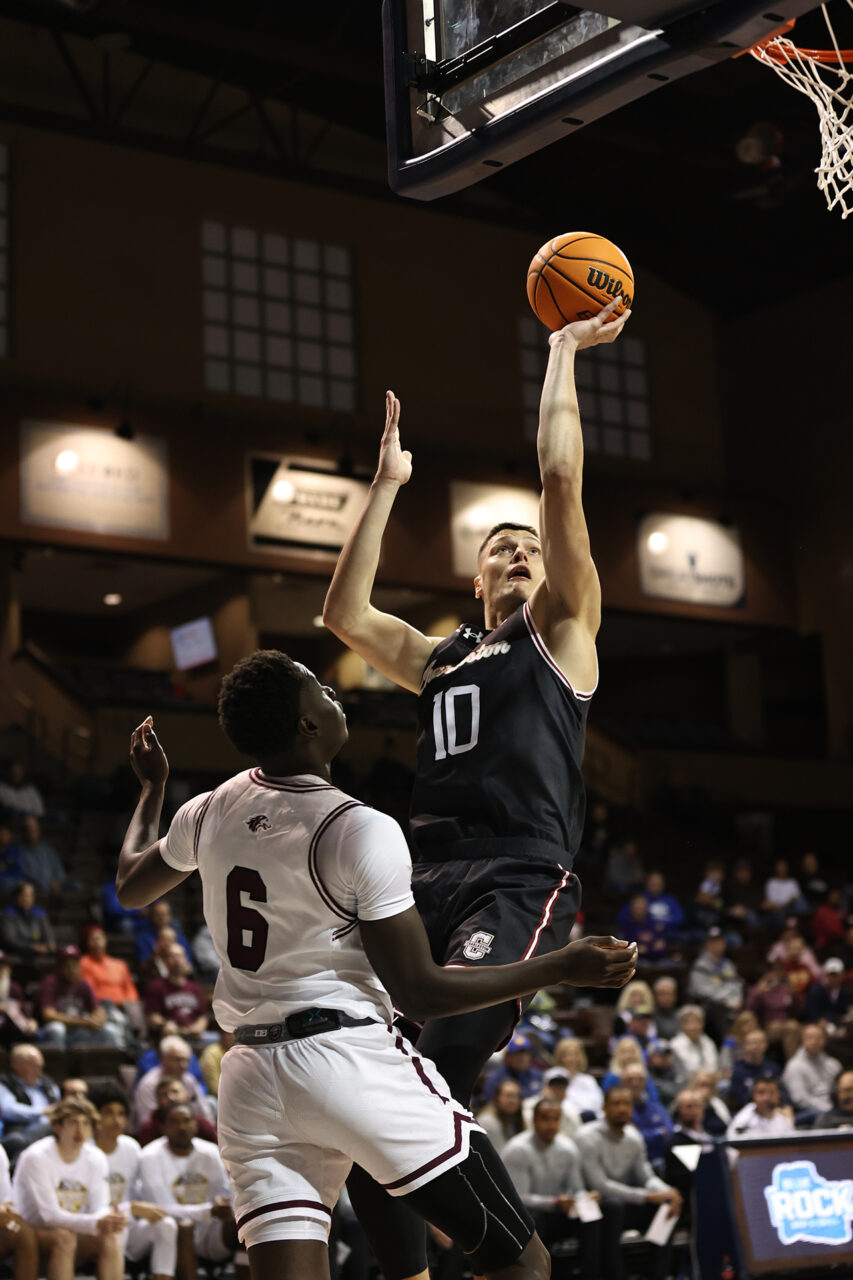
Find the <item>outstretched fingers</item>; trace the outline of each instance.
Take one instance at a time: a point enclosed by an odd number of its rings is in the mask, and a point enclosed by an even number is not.
[[[384,433],[386,438],[392,435],[398,430],[400,413],[400,402],[391,389],[386,391],[385,401],[386,413],[385,431]]]

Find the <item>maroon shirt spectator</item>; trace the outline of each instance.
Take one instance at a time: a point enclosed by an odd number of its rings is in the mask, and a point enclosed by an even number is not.
[[[73,946],[65,946],[58,954],[58,964],[56,972],[45,977],[39,986],[38,1001],[43,1025],[39,1033],[39,1040],[63,1047],[84,1043],[121,1046],[121,1030],[116,1024],[107,1022],[106,1013],[88,982],[80,977],[80,950]]]
[[[814,944],[815,949],[820,952],[830,944],[842,941],[844,937],[844,923],[841,913],[842,898],[841,891],[835,887],[827,893],[825,902],[817,908],[812,917],[811,925]]]
[[[766,1029],[777,1023],[784,1023],[798,1015],[798,1002],[792,990],[785,970],[781,961],[776,961],[755,985],[749,994],[745,1007],[755,1013],[762,1027]]]
[[[145,993],[145,1011],[149,1029],[156,1030],[168,1022],[174,1023],[187,1035],[199,1035],[206,1029],[208,1021],[208,1010],[206,997],[200,985],[189,978],[189,967],[183,947],[178,942],[170,947],[166,960],[168,977],[153,979]]]

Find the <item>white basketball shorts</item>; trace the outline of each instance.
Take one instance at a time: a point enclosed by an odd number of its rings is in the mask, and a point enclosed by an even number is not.
[[[396,1031],[380,1023],[363,1027],[340,1029],[266,1047],[234,1045],[223,1058],[218,1111],[219,1147],[235,1190],[234,1208],[240,1239],[246,1248],[265,1241],[295,1239],[327,1240],[332,1210],[353,1163],[358,1163],[393,1196],[412,1192],[467,1158],[471,1129],[479,1129],[470,1113],[451,1097],[448,1086],[432,1062],[421,1057]]]

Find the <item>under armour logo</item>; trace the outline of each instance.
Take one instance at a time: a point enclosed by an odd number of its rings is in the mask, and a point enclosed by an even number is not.
[[[467,640],[472,640],[478,643],[484,639],[484,633],[478,630],[466,626],[462,632],[462,637]]]
[[[245,822],[252,833],[262,830],[267,830],[271,829],[271,822],[265,814],[260,814],[252,817]]]

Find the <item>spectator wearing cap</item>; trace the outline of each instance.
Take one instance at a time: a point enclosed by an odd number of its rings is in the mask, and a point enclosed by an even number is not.
[[[703,949],[692,965],[688,976],[687,989],[688,997],[703,1007],[710,1029],[716,1033],[717,1039],[722,1040],[732,1019],[742,1006],[744,995],[744,984],[730,958],[726,956],[726,940],[719,926],[713,926],[708,932]]]
[[[532,1043],[526,1035],[516,1033],[507,1045],[504,1055],[504,1061],[487,1076],[483,1090],[483,1097],[486,1102],[493,1098],[499,1084],[506,1079],[513,1079],[519,1084],[524,1098],[534,1096],[542,1090],[543,1071],[533,1063]]]
[[[777,1063],[767,1057],[768,1039],[766,1034],[760,1027],[747,1032],[744,1037],[741,1056],[734,1062],[728,1088],[728,1101],[733,1110],[740,1110],[751,1101],[754,1084],[759,1079],[774,1079],[778,1084],[781,1080],[781,1070]],[[791,1100],[783,1086],[782,1099],[784,1104],[789,1105]]]
[[[686,1081],[697,1071],[701,1069],[717,1071],[719,1067],[719,1058],[717,1049],[710,1037],[705,1032],[705,1014],[700,1005],[688,1004],[683,1006],[679,1012],[679,1032],[673,1039],[671,1044],[676,1072],[680,1080]]]
[[[811,932],[815,949],[819,954],[832,945],[844,939],[844,924],[842,913],[843,898],[840,888],[829,888],[823,901],[816,909],[811,920]]]
[[[802,1044],[785,1065],[782,1078],[793,1102],[798,1120],[809,1123],[815,1118],[815,1114],[830,1110],[834,1083],[841,1071],[841,1062],[826,1053],[827,1036],[824,1028],[818,1024],[809,1024],[802,1029]]]
[[[678,1004],[678,987],[676,979],[670,975],[661,975],[653,984],[653,997],[655,1026],[658,1035],[669,1041],[677,1034],[679,1029],[677,1008]]]
[[[844,964],[840,958],[832,957],[824,963],[822,980],[814,984],[809,990],[806,997],[804,1015],[808,1022],[821,1023],[831,1036],[851,1021],[849,996],[844,984]]]
[[[13,1047],[10,1054],[9,1071],[0,1075],[0,1120],[3,1126],[3,1145],[10,1160],[13,1164],[21,1150],[36,1140],[51,1133],[51,1127],[46,1112],[60,1097],[59,1089],[55,1082],[44,1073],[44,1058],[35,1045],[20,1044]]]
[[[0,933],[4,949],[30,963],[35,955],[50,954],[57,949],[50,922],[44,910],[36,905],[36,894],[34,885],[28,881],[22,881],[16,888],[14,901],[6,907],[0,920]]]
[[[90,925],[85,932],[85,951],[80,962],[80,973],[82,978],[89,983],[96,997],[106,1012],[108,1020],[115,1023],[121,1028],[124,1046],[128,1048],[132,1046],[134,1032],[141,1034],[144,1030],[144,1020],[137,989],[132,979],[128,965],[125,960],[108,955],[106,933],[100,925]]]
[[[672,1050],[669,1041],[661,1038],[653,1038],[647,1046],[647,1065],[649,1081],[653,1083],[663,1105],[669,1107],[673,1104],[680,1087],[677,1074],[674,1066]]]
[[[38,1031],[38,1022],[29,1016],[25,1008],[24,992],[18,984],[12,980],[12,958],[0,950],[0,1046],[7,1049],[13,1044],[22,1041],[32,1039]]]
[[[56,971],[43,979],[39,987],[38,1000],[43,1024],[39,1033],[39,1041],[63,1048],[79,1045],[109,1045],[121,1047],[123,1039],[121,1029],[114,1023],[108,1022],[106,1012],[100,1004],[89,983],[80,976],[81,952],[76,946],[66,946],[59,951]]]
[[[586,1051],[581,1040],[572,1036],[566,1036],[557,1043],[553,1056],[553,1066],[563,1068],[569,1075],[569,1083],[566,1093],[565,1102],[579,1114],[585,1122],[600,1116],[603,1108],[603,1093],[598,1082],[588,1069],[588,1061]]]
[[[819,1129],[853,1129],[853,1070],[846,1070],[839,1075],[836,1086],[834,1104],[829,1110],[818,1116],[814,1122],[813,1127]]]
[[[651,1098],[648,1091],[648,1072],[640,1062],[628,1066],[622,1075],[622,1083],[631,1092],[633,1103],[631,1121],[641,1133],[645,1141],[648,1159],[656,1170],[662,1170],[668,1140],[673,1130],[673,1124],[669,1113],[662,1103]]]
[[[754,1083],[751,1101],[734,1116],[727,1130],[727,1137],[734,1138],[745,1136],[777,1136],[794,1132],[794,1121],[790,1109],[781,1104],[778,1084],[774,1079],[760,1078]]]
[[[542,1089],[538,1097],[523,1100],[522,1110],[525,1126],[529,1128],[532,1124],[533,1112],[538,1101],[545,1100],[558,1103],[561,1108],[560,1132],[570,1139],[581,1125],[581,1116],[566,1100],[570,1077],[568,1072],[564,1067],[554,1066],[544,1072]]]

